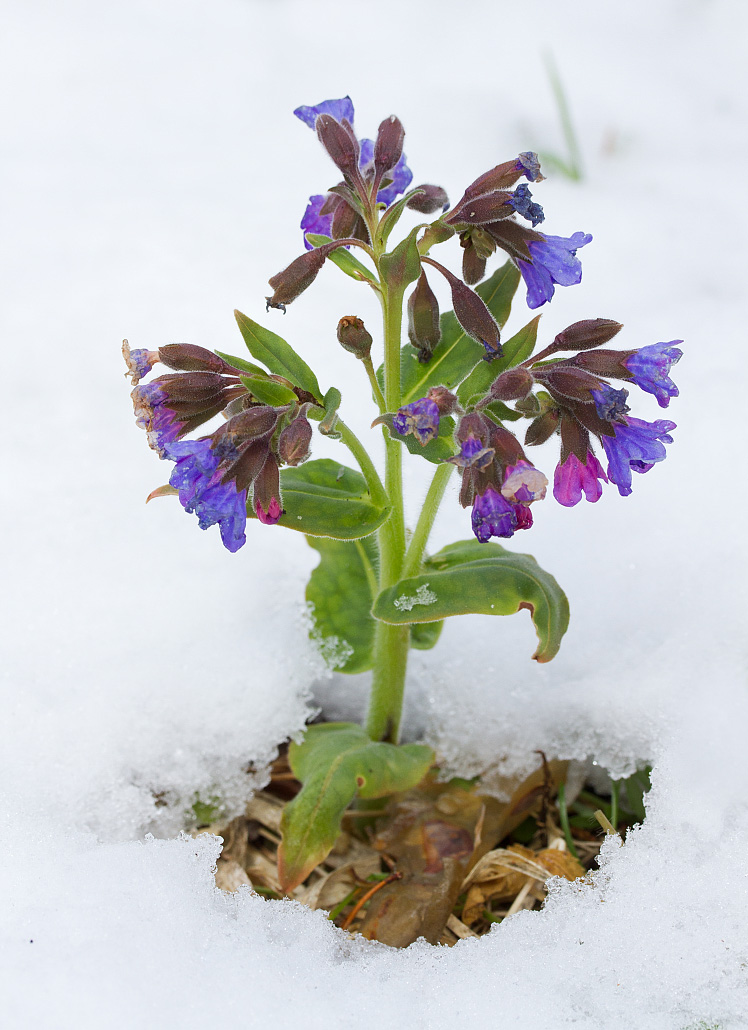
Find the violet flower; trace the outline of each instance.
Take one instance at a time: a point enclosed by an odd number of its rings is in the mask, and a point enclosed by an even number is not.
[[[583,492],[587,501],[594,503],[602,496],[602,486],[600,480],[607,482],[608,479],[596,456],[589,450],[584,464],[572,451],[563,463],[559,462],[555,470],[553,494],[559,503],[567,507],[575,506],[581,499]]]
[[[670,367],[679,361],[683,353],[676,345],[684,341],[676,340],[668,343],[658,343],[641,348],[633,352],[623,363],[632,376],[632,381],[643,390],[655,396],[661,407],[667,407],[671,398],[679,396],[679,389],[669,377]]]
[[[632,490],[632,470],[641,473],[647,472],[657,463],[665,459],[666,455],[664,444],[673,442],[670,433],[677,425],[669,420],[658,420],[653,423],[625,416],[622,421],[612,423],[615,433],[614,437],[603,436],[601,440],[608,460],[608,478],[617,486],[621,496],[628,496]]]
[[[478,540],[483,543],[488,541],[491,537],[510,538],[517,529],[529,528],[532,524],[532,516],[529,508],[521,504],[512,504],[503,497],[490,485],[483,493],[476,496],[473,503],[472,520],[472,529]]]
[[[213,437],[206,437],[191,441],[184,441],[168,444],[165,456],[176,462],[170,478],[170,485],[177,489],[180,502],[187,512],[197,514],[199,527],[204,530],[218,523],[223,545],[233,554],[246,543],[246,489],[237,492],[235,481],[221,482],[223,470],[218,467],[220,462],[230,457],[223,449],[213,447]]]
[[[577,250],[587,245],[593,237],[580,231],[575,233],[569,238],[545,235],[543,241],[531,240],[526,244],[532,256],[532,263],[517,258],[517,263],[527,288],[527,304],[532,309],[539,307],[552,299],[555,291],[555,285],[567,286],[578,284],[582,277],[581,261],[576,256]]]
[[[440,413],[437,405],[434,401],[427,398],[422,398],[400,408],[393,418],[393,427],[397,433],[404,436],[412,433],[423,447],[437,436],[440,419]]]
[[[489,447],[485,447],[482,441],[471,432],[462,443],[460,453],[447,460],[459,468],[475,468],[481,471],[490,465],[495,455],[495,450]]]
[[[532,194],[527,185],[521,184],[514,189],[511,195],[511,199],[507,203],[519,214],[523,217],[532,222],[533,227],[543,222],[545,218],[543,209],[541,205],[531,200]]]

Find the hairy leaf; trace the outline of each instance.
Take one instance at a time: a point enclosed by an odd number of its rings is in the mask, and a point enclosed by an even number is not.
[[[303,743],[289,745],[289,760],[293,773],[304,783],[301,792],[285,807],[281,823],[282,841],[279,851],[279,875],[284,890],[289,891],[299,884],[330,851],[339,833],[343,812],[356,794],[365,799],[379,798],[415,787],[425,775],[434,759],[433,751],[425,745],[411,744],[400,746],[372,741],[361,726],[350,723],[328,723],[308,727]]]
[[[524,608],[529,609],[540,643],[532,658],[546,663],[557,653],[569,620],[568,600],[555,579],[543,570],[531,556],[509,552],[497,544],[462,541],[447,547],[426,561],[422,575],[402,580],[379,594],[372,610],[375,617],[390,624],[436,621],[452,615],[467,614],[510,615]]]
[[[241,375],[240,379],[243,384],[258,401],[274,407],[278,407],[295,403],[297,399],[295,394],[291,388],[268,377],[259,375],[247,376]]]
[[[318,399],[323,396],[315,375],[306,363],[286,341],[276,334],[260,325],[237,310],[234,314],[245,342],[252,356],[266,366],[272,373],[280,375]]]
[[[480,362],[458,388],[457,395],[461,404],[465,405],[476,396],[484,396],[498,375],[520,363],[530,356],[536,344],[538,325],[541,316],[537,315],[508,341],[503,344],[503,353],[501,357],[491,362]]]
[[[268,375],[268,370],[257,365],[243,358],[232,355],[216,350],[215,353],[235,369],[246,373],[253,374]]]
[[[312,604],[315,632],[323,642],[335,637],[341,643],[345,642],[353,651],[337,671],[356,674],[372,668],[372,653],[376,623],[370,612],[373,597],[377,590],[378,549],[375,536],[371,535],[361,540],[348,541],[308,537],[308,544],[320,553],[321,561],[312,573],[306,591],[306,599]]]
[[[389,514],[389,508],[380,508],[373,504],[364,477],[358,472],[331,459],[319,459],[306,462],[301,466],[283,469],[280,478],[284,512],[277,524],[314,536],[334,538],[340,540],[356,540],[375,532]]]
[[[383,255],[380,259],[380,266],[383,274],[390,286],[398,291],[402,291],[411,283],[417,280],[421,271],[420,253],[417,246],[415,237],[420,228],[417,227],[390,252]]]

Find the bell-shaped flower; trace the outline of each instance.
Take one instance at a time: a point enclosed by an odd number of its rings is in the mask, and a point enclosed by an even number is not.
[[[632,470],[639,473],[646,473],[657,463],[665,459],[666,453],[664,444],[673,442],[670,434],[677,424],[667,420],[658,420],[652,423],[623,415],[621,421],[613,422],[614,436],[602,436],[601,441],[608,460],[608,478],[617,486],[621,496],[628,496],[632,490]]]
[[[555,471],[553,493],[556,500],[561,504],[567,507],[575,506],[581,499],[583,492],[587,501],[595,503],[602,494],[602,486],[600,480],[607,482],[607,477],[602,467],[592,451],[588,451],[585,462],[581,461],[574,452],[569,452],[564,461],[558,463]]]
[[[532,515],[526,505],[509,503],[493,486],[488,486],[484,492],[476,495],[473,503],[472,518],[472,529],[477,539],[484,544],[492,537],[510,538],[516,530],[528,528],[532,525]]]
[[[505,478],[500,492],[504,498],[510,501],[525,505],[545,498],[548,484],[548,480],[545,475],[525,460],[520,460],[517,464],[506,467]]]
[[[576,255],[579,249],[591,242],[593,236],[577,231],[569,238],[543,235],[543,240],[531,240],[526,244],[533,261],[517,260],[518,266],[527,287],[527,304],[532,310],[553,299],[555,285],[568,286],[578,284],[582,277],[582,269],[580,260]]]
[[[670,367],[679,361],[683,353],[676,345],[684,341],[676,340],[668,343],[658,343],[635,350],[622,363],[631,374],[632,381],[644,391],[654,395],[661,407],[668,407],[671,397],[677,397],[680,391],[669,376]]]
[[[392,421],[393,427],[397,433],[403,436],[413,434],[421,446],[425,446],[438,435],[440,416],[439,408],[435,401],[428,398],[423,398],[399,408]]]

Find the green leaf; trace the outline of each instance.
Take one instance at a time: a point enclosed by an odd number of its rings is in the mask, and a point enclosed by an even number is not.
[[[291,388],[270,378],[254,375],[252,376],[240,376],[241,381],[254,397],[262,403],[275,407],[279,407],[296,403],[298,398]]]
[[[420,255],[415,236],[422,226],[416,226],[407,237],[402,240],[391,252],[382,255],[380,259],[380,267],[383,276],[391,288],[400,293],[411,283],[417,280],[421,271]]]
[[[418,362],[416,349],[407,343],[402,349],[401,362],[401,380],[402,404],[409,403],[425,395],[430,386],[443,385],[453,391],[479,362],[492,370],[497,362],[483,362],[484,347],[466,335],[451,310],[441,315],[440,324],[443,335],[428,363]],[[486,304],[500,326],[504,325],[510,313],[512,300],[520,279],[520,273],[512,261],[508,261],[477,287],[476,291]]]
[[[538,325],[541,315],[537,315],[508,341],[504,343],[502,356],[494,361],[479,363],[462,383],[457,391],[458,400],[465,406],[474,396],[484,397],[499,374],[523,361],[533,353],[537,338]]]
[[[230,365],[237,370],[252,374],[259,374],[267,376],[268,370],[252,363],[243,358],[232,355],[216,350],[215,353]]]
[[[315,375],[306,363],[284,339],[255,322],[237,310],[234,314],[245,342],[252,356],[263,364],[273,373],[282,376],[317,399],[323,396]]]
[[[550,661],[558,651],[562,637],[568,627],[569,615],[568,600],[556,581],[529,555],[511,553],[496,544],[462,541],[447,547],[426,561],[422,575],[402,580],[379,594],[372,610],[373,616],[390,624],[429,622],[460,614],[508,615],[529,608],[540,644],[532,657],[541,662]]]
[[[425,191],[419,189],[415,189],[408,192],[386,210],[382,216],[377,231],[377,235],[382,246],[386,246],[389,236],[399,220],[408,202],[414,196],[419,195]]]
[[[338,266],[343,272],[358,281],[366,281],[379,286],[375,273],[371,271],[355,257],[344,247],[339,247],[327,255],[328,259]],[[315,247],[332,242],[331,238],[322,234],[306,233],[306,239]]]
[[[304,783],[301,792],[285,807],[281,822],[282,841],[278,855],[280,880],[285,891],[292,891],[330,853],[339,833],[343,813],[356,794],[365,799],[379,798],[415,787],[427,773],[434,759],[434,752],[426,745],[410,744],[399,746],[371,740],[361,726],[349,723],[328,723],[308,727],[303,743],[289,745],[289,760],[293,773]]]
[[[314,635],[326,649],[346,643],[352,651],[337,671],[356,673],[367,671],[372,667],[372,655],[376,622],[370,614],[373,598],[377,590],[377,568],[379,553],[375,536],[371,535],[361,540],[349,541],[307,537],[308,544],[320,553],[321,561],[312,572],[306,591],[306,599],[313,605]]]
[[[429,650],[435,646],[440,636],[444,624],[442,620],[437,622],[421,623],[412,623],[410,629],[410,642],[412,649]]]
[[[330,459],[310,460],[301,466],[282,469],[280,478],[284,512],[277,524],[317,537],[328,537],[340,540],[355,540],[374,533],[389,515],[389,509],[375,506],[370,497],[364,477],[358,472]]]

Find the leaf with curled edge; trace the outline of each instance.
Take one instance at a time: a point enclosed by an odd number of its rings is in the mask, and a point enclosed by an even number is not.
[[[436,621],[450,616],[464,614],[509,615],[525,608],[529,610],[540,642],[532,658],[542,663],[549,661],[556,655],[569,621],[569,608],[566,596],[552,576],[543,570],[532,556],[508,552],[498,544],[460,541],[443,549],[425,562],[423,574],[405,579],[380,592],[371,611],[375,618],[393,625]]]

